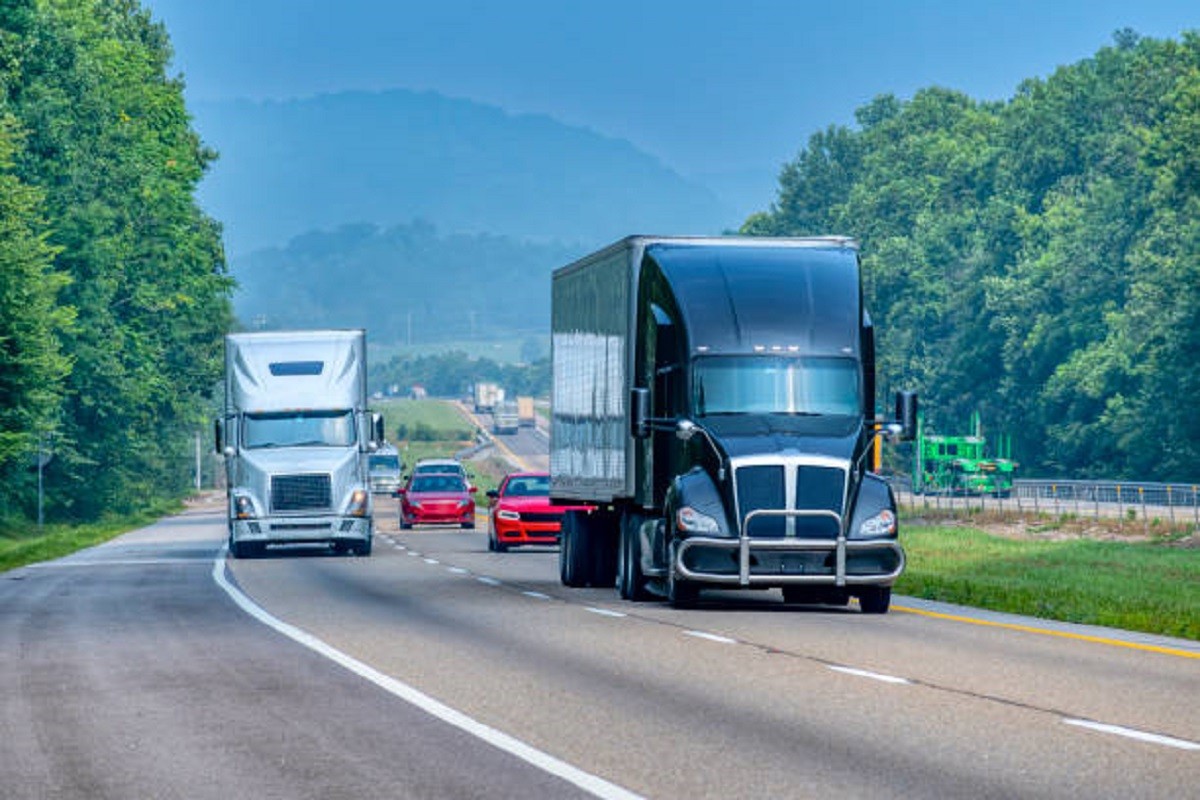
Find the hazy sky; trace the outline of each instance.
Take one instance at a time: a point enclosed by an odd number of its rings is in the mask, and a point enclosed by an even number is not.
[[[540,113],[634,143],[676,169],[728,193],[739,208],[749,195],[761,194],[760,209],[772,200],[779,166],[792,159],[811,133],[832,123],[852,123],[854,109],[882,92],[907,97],[921,87],[939,84],[984,100],[1009,98],[1022,78],[1048,76],[1055,67],[1085,58],[1112,41],[1112,32],[1125,26],[1155,38],[1178,38],[1183,30],[1200,30],[1199,0],[1009,0],[1005,2],[849,0],[815,3],[796,0],[606,0],[595,2],[433,0],[141,0],[167,25],[176,50],[175,72],[183,72],[190,100],[293,97],[350,89],[426,89],[499,106],[511,112]]]

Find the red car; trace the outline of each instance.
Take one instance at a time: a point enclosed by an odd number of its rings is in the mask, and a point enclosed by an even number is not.
[[[497,490],[489,490],[489,527],[488,550],[495,552],[504,552],[510,547],[526,545],[558,544],[563,514],[568,508],[551,504],[549,497],[549,474],[545,472],[516,472],[506,476]]]
[[[461,475],[446,473],[419,473],[411,476],[408,483],[400,492],[400,528],[409,530],[416,524],[458,524],[467,529],[475,529],[475,502],[473,497],[476,487],[469,485]]]

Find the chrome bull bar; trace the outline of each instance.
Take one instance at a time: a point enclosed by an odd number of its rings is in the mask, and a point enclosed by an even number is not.
[[[739,538],[691,537],[682,541],[676,550],[673,567],[678,576],[686,580],[748,587],[753,585],[822,584],[839,586],[856,585],[891,584],[902,573],[905,566],[904,551],[895,539],[850,540],[846,538],[841,514],[826,510],[803,510],[759,509],[750,512],[744,517]],[[755,552],[792,552],[797,551],[835,551],[835,572],[831,575],[809,574],[751,574],[751,555]],[[790,537],[752,538],[746,534],[752,519],[766,516],[785,517],[824,518],[835,520],[839,531],[836,539],[807,539]],[[684,554],[693,547],[738,550],[738,574],[707,572],[689,569],[684,562]],[[865,575],[846,575],[847,551],[890,550],[897,554],[897,567],[890,572]]]

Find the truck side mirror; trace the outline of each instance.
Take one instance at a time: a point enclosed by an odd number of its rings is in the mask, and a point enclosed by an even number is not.
[[[214,453],[223,453],[223,421],[220,419],[214,419]]]
[[[650,435],[650,425],[649,425],[651,405],[650,390],[645,388],[632,388],[630,392],[630,435],[636,439],[647,439]]]
[[[372,413],[373,440],[379,445],[383,445],[385,441],[384,422],[382,415],[378,413]]]
[[[896,393],[895,402],[895,416],[901,427],[899,438],[903,441],[911,441],[916,437],[918,405],[918,395],[914,392],[902,391]]]

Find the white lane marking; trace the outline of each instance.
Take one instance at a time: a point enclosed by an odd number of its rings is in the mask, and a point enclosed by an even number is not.
[[[447,567],[447,571],[451,573],[456,574],[463,575],[468,574],[468,570],[460,567]]]
[[[475,579],[481,583],[492,586],[501,586],[502,582],[494,578],[489,577],[485,576],[480,576]]]
[[[616,618],[623,618],[627,616],[625,613],[597,607],[584,607],[584,610],[594,614]]]
[[[726,644],[736,644],[738,640],[706,632],[693,630],[688,630],[683,633],[689,636],[719,643]]]
[[[642,800],[641,796],[543,752],[510,735],[482,723],[440,702],[409,685],[383,673],[335,648],[303,630],[278,619],[255,603],[226,579],[224,549],[214,561],[212,575],[214,580],[241,609],[257,620],[300,644],[371,682],[400,699],[457,728],[554,776],[558,777],[603,800]]]
[[[550,596],[539,592],[531,591],[525,591],[521,593],[525,596],[535,599],[543,600],[547,600],[551,599]]]
[[[1064,718],[1063,722],[1070,725],[1121,736],[1150,743],[1172,747],[1185,750],[1200,750],[1200,743],[1190,741],[1119,726],[1080,719]]]
[[[441,563],[437,559],[429,558],[424,558],[425,563],[432,565],[437,565]]]
[[[409,550],[408,552],[407,550],[407,555],[411,557],[420,557],[420,553],[415,551]]]
[[[860,669],[842,666],[832,665],[827,665],[829,669],[842,673],[870,679],[891,684],[899,684],[906,685],[911,683],[909,680],[901,677],[878,673]]]

